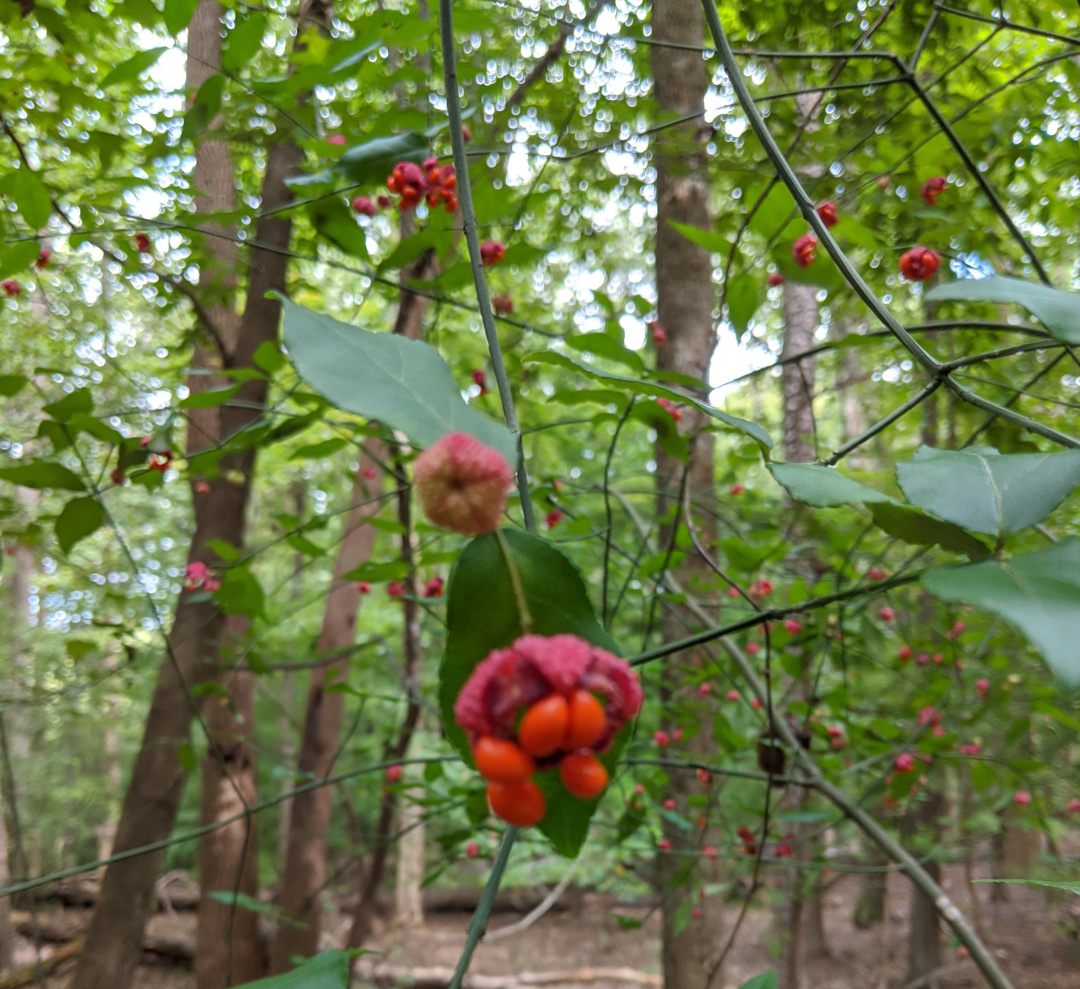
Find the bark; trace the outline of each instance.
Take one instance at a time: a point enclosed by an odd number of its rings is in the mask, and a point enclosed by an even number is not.
[[[398,830],[401,836],[398,843],[395,883],[395,918],[398,924],[409,927],[421,926],[424,920],[422,887],[425,871],[425,836],[421,805],[409,797],[423,796],[423,787],[413,787],[406,795],[400,806],[398,817]]]
[[[123,803],[114,846],[117,853],[164,839],[171,833],[187,774],[178,758],[178,749],[189,741],[192,712],[188,690],[217,676],[217,651],[226,621],[213,602],[195,600],[185,591],[180,597],[146,721],[143,738]],[[111,864],[105,873],[101,895],[70,989],[130,989],[163,852],[158,851]],[[252,242],[264,246],[251,249],[247,298],[234,345],[222,358],[229,368],[253,367],[252,356],[262,343],[276,339],[280,304],[264,296],[271,288],[283,289],[291,221],[278,211],[259,219]],[[187,559],[213,565],[220,563],[208,546],[215,540],[241,545],[255,457],[254,449],[242,447],[223,453],[218,474],[207,479],[210,491],[195,495],[195,530]],[[213,428],[215,437],[233,437],[260,415],[266,399],[267,382],[255,378],[241,384],[233,404],[221,408],[218,426],[200,420],[189,427],[188,449],[206,446],[203,431]],[[262,188],[262,208],[277,211],[291,199],[283,178],[299,163],[300,150],[284,142],[270,148]]]
[[[11,916],[11,904],[10,897],[2,897],[0,901],[0,972],[8,971],[13,961],[13,930]],[[8,837],[4,815],[6,800],[0,791],[0,886],[11,885],[8,857]]]
[[[714,297],[710,254],[677,233],[671,221],[711,230],[708,175],[701,142],[708,132],[702,118],[668,131],[657,147],[657,222],[655,252],[658,317],[668,336],[658,352],[658,367],[707,381],[709,364],[716,345],[713,311]],[[722,943],[723,918],[720,897],[712,896],[698,903],[697,890],[720,879],[720,865],[706,861],[696,889],[679,876],[682,854],[702,844],[723,845],[711,826],[688,834],[665,822],[665,832],[674,853],[659,856],[659,877],[662,899],[662,964],[665,989],[703,989],[724,984],[717,953]],[[693,47],[703,45],[703,15],[697,0],[657,0],[653,7],[652,32],[657,42],[675,42],[689,47],[650,47],[655,97],[663,115],[701,114],[707,83],[705,64]],[[712,506],[715,497],[712,441],[699,412],[687,408],[682,421],[689,437],[689,460],[685,466],[656,448],[659,517],[669,513],[678,499],[684,472],[686,488],[702,542],[707,546],[715,541]],[[703,787],[693,773],[672,774],[670,792],[683,813],[689,813],[687,801]],[[666,613],[660,630],[665,643],[681,638],[696,622],[680,608]],[[689,654],[670,655],[664,667],[662,691],[669,696],[679,690]],[[699,579],[712,579],[702,561],[692,554],[676,569],[676,576],[692,594]],[[676,919],[692,897],[702,913],[676,934]],[[699,753],[713,748],[710,732],[699,732],[689,746]],[[670,524],[660,531],[663,546],[670,545],[672,532]]]
[[[855,906],[852,919],[856,928],[864,928],[883,921],[885,917],[886,885],[888,872],[882,870],[867,872],[862,875],[860,883],[860,893]],[[882,867],[888,864],[888,859],[873,842],[864,841],[863,858],[867,865]]]
[[[910,982],[921,978],[942,967],[939,911],[932,900],[912,883],[912,890],[908,942],[908,968],[906,980]],[[901,830],[909,839],[917,834],[933,845],[940,831],[940,817],[944,809],[944,797],[940,794],[930,792],[904,819]],[[931,859],[923,865],[935,882],[940,882],[940,863]]]
[[[782,374],[783,410],[783,445],[785,460],[789,462],[809,462],[816,459],[814,438],[815,428],[813,412],[814,380],[817,358],[810,357],[783,366]],[[815,287],[788,282],[784,287],[783,313],[784,327],[782,358],[805,352],[814,346],[818,312]]]
[[[209,893],[243,894],[254,898],[258,891],[256,818],[252,815],[209,833],[199,844],[201,897],[199,901],[196,934],[195,973],[198,989],[219,989],[259,979],[265,972],[265,958],[258,926],[258,913],[209,897]],[[236,815],[257,802],[256,762],[253,741],[256,679],[249,669],[241,669],[232,677],[227,696],[214,695],[205,706],[205,718],[212,742],[202,762],[201,824],[207,825]],[[248,626],[244,616],[233,616],[226,625],[231,639],[240,639]]]
[[[333,794],[329,787],[321,787],[296,795],[290,802],[290,828],[281,888],[275,902],[302,926],[280,925],[271,944],[270,969],[273,974],[289,970],[293,956],[309,957],[317,951],[321,916],[319,893],[326,879],[325,857]],[[335,654],[353,645],[360,594],[356,581],[341,579],[343,575],[370,558],[377,531],[366,522],[381,510],[381,501],[382,473],[368,456],[362,456],[351,495],[352,501],[334,567],[334,575],[324,612],[317,650],[320,655]],[[348,655],[330,665],[312,670],[300,747],[298,773],[308,778],[322,779],[330,775],[338,747],[345,695],[325,689],[346,677],[350,662]],[[368,480],[364,473],[376,468],[376,478]]]

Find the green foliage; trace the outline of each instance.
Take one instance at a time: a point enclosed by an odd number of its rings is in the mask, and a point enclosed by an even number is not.
[[[283,341],[301,378],[341,409],[378,420],[401,431],[423,448],[431,445],[442,436],[455,431],[464,431],[498,450],[511,464],[517,460],[512,438],[507,430],[466,404],[450,369],[430,345],[394,334],[369,332],[284,301]]]
[[[244,984],[240,989],[348,989],[349,981],[349,952],[337,951],[324,951],[289,972]]]
[[[961,280],[937,286],[927,293],[927,301],[973,301],[1013,303],[1021,305],[1040,321],[1054,338],[1069,344],[1080,344],[1080,294],[1055,289],[1014,278],[995,275],[987,278]]]

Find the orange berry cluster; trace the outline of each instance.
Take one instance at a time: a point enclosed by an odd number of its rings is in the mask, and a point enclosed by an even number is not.
[[[397,162],[386,182],[387,188],[400,195],[399,208],[406,212],[426,199],[429,206],[434,207],[442,203],[450,213],[458,207],[457,182],[454,166],[450,164],[439,166],[437,158],[431,157],[420,165],[410,162]]]
[[[479,737],[473,746],[473,755],[478,771],[489,783],[487,793],[490,807],[502,820],[519,827],[529,827],[541,821],[546,812],[546,798],[532,778],[537,768],[536,760],[558,761],[560,780],[571,794],[582,799],[591,799],[600,795],[608,784],[610,774],[591,749],[605,733],[606,719],[603,706],[590,691],[578,689],[568,698],[555,692],[529,706],[519,724],[516,742],[487,735]]]

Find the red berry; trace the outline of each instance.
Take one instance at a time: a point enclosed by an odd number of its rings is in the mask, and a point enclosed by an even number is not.
[[[911,754],[906,752],[899,754],[894,762],[894,771],[902,774],[910,772],[914,769],[914,759]]]
[[[347,143],[344,135],[340,134],[333,134],[326,137],[327,143],[338,146],[343,146]]]
[[[727,701],[737,701],[741,699],[741,695],[739,691],[735,689],[732,689],[727,692],[726,697]]]
[[[0,283],[0,288],[2,288],[6,296],[9,297],[18,296],[23,291],[20,283],[11,279],[7,279]]]
[[[665,344],[667,339],[667,331],[659,322],[654,320],[648,323],[648,328],[650,332],[654,346],[659,348]]]
[[[898,652],[898,656],[901,662],[907,662],[911,659],[913,651],[909,645],[902,645]]]
[[[793,618],[785,619],[784,625],[785,631],[790,635],[795,635],[801,632],[802,628],[801,622]]]
[[[717,849],[713,846],[706,846],[702,849],[702,853],[705,858],[715,861],[718,856]]]
[[[480,852],[478,844],[474,842],[469,842],[464,849],[468,858],[475,858],[479,856]]]
[[[972,756],[979,755],[981,751],[981,745],[977,743],[973,743],[969,744],[960,745],[960,751],[962,755]]]
[[[932,659],[932,663],[940,665],[943,661],[944,657],[942,653],[938,652],[933,654]]]
[[[570,706],[562,695],[555,693],[531,705],[523,717],[518,733],[518,742],[526,752],[535,757],[542,758],[551,755],[562,746],[570,720]]]
[[[740,495],[744,492],[745,488],[742,484],[736,483],[729,488],[729,494],[736,497]]]
[[[700,919],[703,915],[703,910],[699,907],[694,907],[691,911],[691,919]]]
[[[763,705],[759,698],[754,697],[751,703],[752,709],[756,710],[760,710]]]
[[[593,754],[570,754],[562,759],[559,773],[562,783],[570,793],[582,799],[591,799],[603,792],[609,781],[608,771]]]
[[[697,687],[697,696],[700,698],[704,698],[708,696],[713,686],[709,682],[704,682]]]
[[[670,840],[666,838],[663,838],[658,841],[657,845],[658,849],[662,852],[666,852],[670,851],[672,846]]]
[[[891,183],[891,178],[888,174],[877,176],[876,183],[878,188],[883,190],[888,188]]]
[[[683,730],[680,728],[675,728],[672,733],[672,741],[676,743],[681,742],[683,735]]]
[[[117,467],[110,472],[110,478],[115,485],[119,486],[123,486],[127,480],[125,472],[121,468]]]
[[[430,579],[425,586],[424,595],[425,598],[434,598],[441,597],[444,592],[444,582],[441,577],[436,576]]]
[[[378,208],[386,209],[392,206],[392,200],[388,197],[384,195],[379,195],[376,200]]]
[[[375,203],[368,196],[357,196],[352,201],[351,207],[356,214],[370,217],[375,215],[377,211]]]
[[[470,129],[467,124],[463,123],[461,127],[461,132],[465,143],[469,143],[472,138],[472,134]]]
[[[392,581],[387,586],[387,593],[390,598],[400,598],[406,596],[406,590],[403,584],[398,581]]]
[[[662,806],[665,810],[672,811],[676,810],[676,802],[674,798],[667,798],[662,802]]]
[[[512,299],[507,296],[497,296],[492,299],[492,305],[494,312],[498,315],[508,315],[512,313],[514,309],[514,304]]]
[[[494,266],[504,259],[506,252],[506,247],[501,241],[486,241],[479,246],[481,262],[484,267]]]
[[[473,747],[473,754],[477,769],[484,778],[491,782],[510,784],[519,784],[529,780],[535,771],[535,764],[532,758],[516,744],[510,741],[489,736],[483,736],[477,740]]]
[[[867,570],[867,578],[870,580],[879,581],[884,579],[887,575],[884,570],[874,567]]]
[[[546,812],[546,800],[543,793],[532,780],[517,784],[490,783],[487,789],[487,798],[492,811],[500,818],[511,825],[521,828],[528,828],[542,820]]]
[[[1080,798],[1074,798],[1067,804],[1067,810],[1072,813],[1080,813]]]
[[[927,665],[930,661],[930,655],[927,653],[920,653],[918,656],[916,661],[918,665]]]
[[[545,524],[548,529],[552,529],[560,523],[563,517],[563,513],[559,509],[554,509],[545,515]]]
[[[752,642],[747,645],[745,651],[750,655],[756,655],[760,650],[761,646],[757,642]]]
[[[405,211],[412,209],[423,200],[428,187],[427,178],[419,166],[413,162],[399,162],[394,167],[386,182],[388,189],[400,195],[399,208]]]
[[[988,693],[990,688],[990,681],[986,679],[979,679],[975,684],[975,689],[979,694],[983,695],[983,700]]]
[[[395,783],[401,780],[403,772],[403,769],[401,765],[396,764],[388,767],[385,772],[385,778],[388,783]]]
[[[836,225],[839,221],[836,204],[831,201],[827,201],[818,206],[816,210],[817,214],[822,221],[826,228],[831,228]]]
[[[885,606],[878,610],[878,615],[883,621],[890,622],[895,619],[895,612],[891,607]]]
[[[927,180],[921,187],[920,195],[922,199],[927,205],[934,206],[938,197],[944,192],[947,186],[947,179],[941,175]]]
[[[47,247],[43,247],[40,251],[34,266],[37,270],[42,270],[48,266],[53,252]]]
[[[149,254],[151,251],[151,245],[149,237],[143,233],[137,233],[135,236],[135,244],[138,252],[144,254]]]
[[[903,277],[910,281],[926,281],[932,278],[940,268],[940,256],[937,252],[918,245],[901,256],[899,263],[899,268]]]
[[[1032,797],[1029,792],[1021,790],[1016,792],[1013,797],[1013,804],[1019,807],[1026,807],[1031,803]]]
[[[815,250],[818,243],[817,237],[810,233],[806,233],[795,240],[792,247],[792,252],[795,262],[799,267],[806,268],[810,266],[815,259]]]
[[[665,731],[659,730],[653,733],[653,739],[656,745],[662,748],[667,747],[670,743],[670,735]]]
[[[375,468],[371,466],[367,466],[362,469],[362,475],[364,479],[371,480],[375,479],[377,475],[377,472]]]
[[[360,594],[366,594],[370,593],[371,589],[371,584],[366,581],[361,581],[357,583],[357,589]]]
[[[780,272],[772,272],[768,275],[767,282],[770,287],[776,287],[785,283],[786,279]]]
[[[695,771],[699,782],[704,786],[709,786],[711,783],[711,773],[707,770],[699,766]]]

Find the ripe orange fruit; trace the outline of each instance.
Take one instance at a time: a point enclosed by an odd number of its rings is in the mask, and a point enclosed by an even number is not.
[[[595,756],[588,754],[572,754],[565,757],[560,764],[560,778],[568,791],[575,796],[584,799],[590,799],[601,794],[609,782],[609,775],[605,767]]]
[[[606,719],[603,707],[596,697],[586,690],[576,690],[569,701],[569,723],[561,747],[570,751],[592,747],[604,732]]]
[[[473,749],[473,755],[478,770],[482,776],[490,782],[504,784],[522,784],[529,780],[535,770],[534,760],[515,743],[490,736],[482,736],[476,743]]]
[[[530,780],[519,784],[490,783],[487,789],[488,801],[492,811],[500,818],[510,824],[522,828],[528,828],[538,823],[546,814],[546,800],[543,793],[535,783]]]
[[[562,695],[555,693],[531,705],[526,712],[521,722],[518,734],[518,742],[526,752],[536,757],[546,757],[559,749],[565,736],[570,718],[570,709],[566,700]]]

